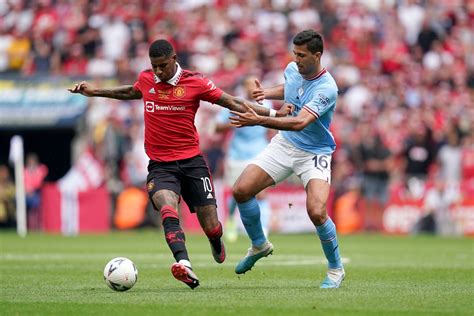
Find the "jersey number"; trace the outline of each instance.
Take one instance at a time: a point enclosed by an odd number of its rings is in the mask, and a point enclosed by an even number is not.
[[[205,192],[213,192],[212,183],[211,185],[211,180],[207,177],[201,177],[201,179],[203,183],[203,187]]]
[[[319,170],[327,169],[329,165],[328,158],[328,156],[324,155],[315,155],[313,159],[315,163],[315,167]]]

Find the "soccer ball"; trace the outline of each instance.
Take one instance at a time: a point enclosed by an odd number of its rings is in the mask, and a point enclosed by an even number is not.
[[[105,282],[112,290],[117,291],[126,291],[133,287],[137,281],[138,276],[138,272],[136,266],[130,259],[122,257],[118,257],[109,261],[106,265],[104,269],[104,278]]]

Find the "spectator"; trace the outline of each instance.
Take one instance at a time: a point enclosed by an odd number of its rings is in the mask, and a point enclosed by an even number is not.
[[[461,157],[462,175],[463,180],[469,180],[474,181],[474,126],[472,126],[471,129],[462,141]],[[472,184],[474,188],[474,183],[472,183]]]
[[[26,32],[21,32],[17,30],[13,34],[13,38],[7,50],[8,57],[9,61],[9,65],[8,69],[12,71],[20,71],[24,65],[27,59],[31,49],[31,39],[27,36]]]
[[[434,186],[428,190],[424,200],[423,210],[424,212],[415,226],[413,232],[416,233],[439,233],[443,235],[455,234],[457,229],[456,225],[450,215],[449,209],[457,200],[460,196],[451,194],[447,188],[446,184],[442,178],[436,178]]]
[[[15,225],[16,220],[16,216],[15,212],[16,208],[15,203],[15,187],[13,182],[11,179],[9,170],[6,165],[0,165],[0,227],[11,227]]]
[[[88,76],[93,77],[104,77],[106,78],[114,76],[116,73],[116,67],[114,61],[106,58],[102,47],[99,46],[95,51],[95,55],[90,59],[88,60],[86,72]]]
[[[33,44],[33,49],[25,63],[23,68],[23,72],[28,75],[37,74],[42,75],[46,75],[50,74],[53,70],[57,69],[59,61],[58,59],[59,57],[56,53],[52,51],[52,46],[48,43],[38,38]]]
[[[364,199],[365,213],[365,229],[370,230],[380,230],[382,227],[382,217],[383,209],[388,198],[389,172],[391,168],[391,153],[383,143],[377,131],[371,126],[369,122],[364,122],[360,129],[360,142],[357,147],[354,154],[357,160],[358,169],[362,171],[361,192]]]
[[[405,38],[407,43],[411,46],[415,44],[418,35],[420,31],[426,14],[425,12],[425,8],[418,3],[418,0],[407,0],[402,2],[402,4],[398,8],[398,18],[400,22],[404,28],[405,32]]]
[[[11,9],[3,18],[3,26],[5,30],[12,30],[13,32],[17,31],[21,33],[29,31],[33,21],[34,16],[33,14],[33,7],[24,0],[20,0],[16,1],[8,1]]]
[[[0,73],[5,72],[9,69],[9,59],[8,52],[12,42],[14,38],[12,34],[10,34],[5,30],[1,28],[0,29]]]
[[[460,137],[459,133],[454,126],[449,128],[446,134],[446,142],[442,144],[438,152],[437,156],[437,160],[439,164],[441,180],[450,185],[458,187],[461,180],[462,150],[460,142]]]
[[[26,204],[28,216],[28,223],[30,228],[34,228],[38,229],[40,226],[40,219],[39,217],[40,213],[41,193],[41,189],[43,185],[45,179],[48,173],[48,169],[45,164],[40,163],[38,156],[34,153],[29,153],[26,157],[26,163],[24,173],[24,178],[26,198]]]
[[[130,37],[130,30],[120,17],[116,16],[110,15],[100,29],[100,33],[106,58],[110,59],[114,61],[120,58],[127,56],[126,49],[129,43]]]
[[[417,43],[422,50],[423,54],[426,54],[429,50],[430,52],[433,42],[439,39],[438,35],[435,31],[430,25],[428,19],[425,19],[422,25],[422,28],[419,34],[418,33]]]
[[[432,143],[431,129],[427,127],[424,123],[418,122],[413,122],[410,128],[411,130],[406,142],[403,154],[405,175],[407,183],[412,195],[420,197],[424,193],[425,187],[425,180],[427,179],[430,168],[435,156],[435,148],[433,142]]]
[[[83,48],[82,44],[77,43],[73,45],[67,53],[62,66],[62,73],[69,76],[83,76],[87,73],[87,69],[88,61],[84,55]]]

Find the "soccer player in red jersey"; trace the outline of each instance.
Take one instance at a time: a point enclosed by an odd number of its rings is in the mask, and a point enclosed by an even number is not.
[[[222,240],[222,226],[218,219],[214,187],[210,173],[199,147],[199,137],[193,121],[201,100],[211,102],[238,112],[246,111],[245,105],[249,106],[259,114],[265,116],[286,116],[291,109],[286,106],[277,111],[256,105],[227,94],[220,89],[209,79],[199,73],[182,69],[177,62],[177,56],[171,44],[165,40],[157,40],[149,47],[149,55],[152,68],[141,72],[133,85],[127,85],[111,88],[97,88],[86,82],[78,83],[68,91],[89,97],[102,97],[127,100],[143,98],[145,130],[145,150],[150,160],[148,167],[147,188],[149,196],[154,207],[161,215],[166,240],[176,261],[170,269],[175,278],[185,283],[192,289],[199,286],[199,281],[192,269],[185,243],[185,235],[180,225],[177,209],[181,195],[192,213],[196,213],[201,227],[209,239],[213,256],[216,262],[221,263],[225,260],[225,249]]]

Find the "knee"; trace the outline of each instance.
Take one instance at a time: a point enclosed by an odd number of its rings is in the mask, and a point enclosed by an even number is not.
[[[252,197],[251,193],[249,189],[242,185],[238,182],[236,182],[233,187],[232,192],[233,196],[236,201],[236,202],[241,203],[245,202],[251,199]]]
[[[308,207],[307,211],[310,218],[314,225],[319,226],[323,224],[327,220],[328,216],[327,217],[326,203],[316,203],[310,207]]]

